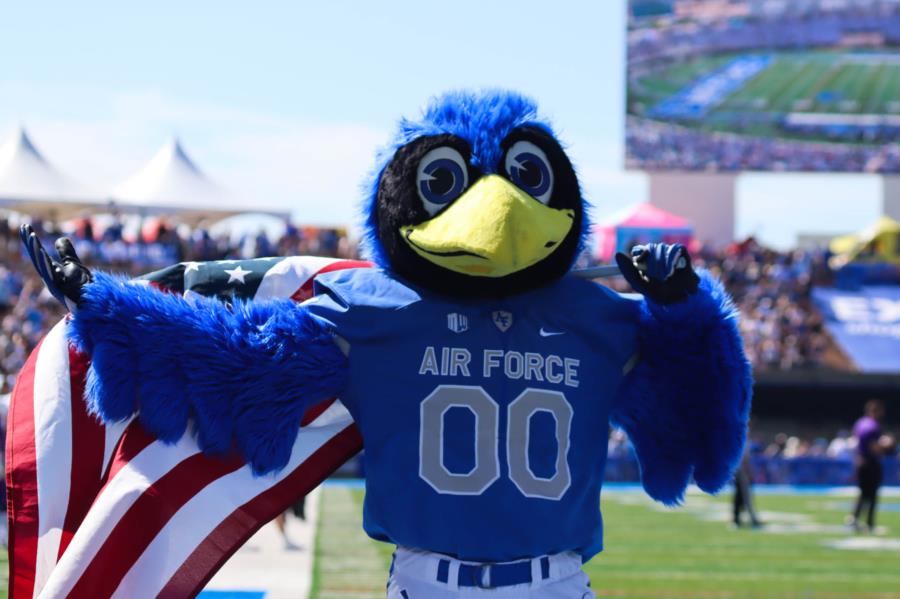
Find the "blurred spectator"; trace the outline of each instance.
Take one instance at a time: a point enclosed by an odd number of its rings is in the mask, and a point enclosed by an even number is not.
[[[671,169],[702,171],[716,170],[730,172],[752,170],[842,172],[871,172],[894,173],[900,171],[900,145],[893,143],[874,145],[840,144],[755,137],[692,130],[678,125],[660,123],[629,117],[626,133],[627,164],[632,167],[653,170],[667,170]]]
[[[851,457],[856,446],[856,439],[852,438],[848,430],[842,429],[830,443],[826,453],[829,457],[841,459],[846,459]]]
[[[877,510],[878,493],[883,481],[883,456],[888,451],[887,443],[883,442],[881,424],[885,414],[884,404],[877,400],[869,400],[866,405],[863,416],[854,424],[853,435],[857,440],[857,444],[855,460],[857,485],[859,489],[859,495],[853,512],[848,521],[848,525],[858,531],[862,529],[861,516],[866,513],[865,527],[869,531],[875,531],[875,517]]]
[[[857,472],[856,443],[846,430],[839,430],[832,441],[829,434],[821,434],[813,439],[771,431],[761,433],[758,425],[750,437],[737,475],[748,476],[751,483],[803,485],[855,485],[859,479]],[[606,480],[620,482],[639,482],[639,472],[631,444],[623,432],[615,429],[610,432]],[[877,442],[879,449],[885,484],[900,485],[900,459],[895,458],[896,444],[890,435],[882,435]],[[736,492],[734,507],[737,513],[746,508],[747,486]],[[748,480],[736,480],[735,484],[747,484]],[[751,525],[755,519],[750,514]],[[848,517],[848,525],[854,521]]]
[[[762,524],[755,508],[752,487],[753,475],[750,457],[750,445],[747,444],[738,467],[735,472],[732,518],[734,527],[742,528],[742,513],[746,511],[752,528],[759,528]]]
[[[282,239],[270,240],[262,231],[235,239],[226,236],[212,237],[205,222],[193,228],[182,226],[176,228],[161,218],[144,219],[129,233],[128,224],[119,214],[105,220],[83,215],[61,227],[49,221],[33,220],[32,224],[48,244],[64,232],[72,238],[81,257],[89,265],[136,275],[179,262],[241,258],[246,259],[271,255],[323,255],[344,258],[356,258],[356,247],[343,230],[308,227],[300,233],[296,227],[288,226]],[[65,312],[61,305],[45,290],[29,261],[23,257],[17,228],[5,215],[0,215],[0,375],[9,380],[10,387],[32,350],[51,326],[62,318]]]
[[[831,341],[824,329],[824,321],[814,307],[811,296],[812,286],[831,283],[832,275],[827,263],[828,255],[825,251],[796,250],[782,253],[763,247],[752,238],[721,248],[703,246],[692,252],[695,265],[707,268],[724,283],[741,312],[741,330],[748,358],[757,370],[789,370],[822,366]],[[620,291],[630,290],[623,279],[603,282]]]

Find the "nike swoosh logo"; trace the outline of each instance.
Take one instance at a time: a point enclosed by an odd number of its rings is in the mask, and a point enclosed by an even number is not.
[[[554,336],[563,335],[566,333],[562,331],[547,331],[542,327],[539,332],[540,336],[543,337],[549,337]]]

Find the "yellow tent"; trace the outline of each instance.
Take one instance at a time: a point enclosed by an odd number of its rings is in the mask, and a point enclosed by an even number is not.
[[[900,223],[888,217],[883,216],[873,225],[858,233],[837,237],[830,242],[830,251],[835,254],[835,266],[839,266],[849,263],[887,263],[900,265]]]

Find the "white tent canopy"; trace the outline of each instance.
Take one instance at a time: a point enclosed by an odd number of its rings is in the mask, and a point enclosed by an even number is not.
[[[189,157],[177,138],[173,138],[159,150],[152,159],[128,178],[115,187],[110,195],[116,205],[123,208],[138,207],[149,213],[175,212],[183,218],[193,214],[199,217],[219,218],[250,211],[247,205],[242,205],[229,193],[206,176]],[[255,207],[254,212],[268,212]],[[283,214],[277,210],[274,214]]]
[[[65,175],[46,159],[32,142],[24,128],[19,128],[4,144],[0,145],[0,206],[21,212],[64,215],[72,212],[96,207],[104,203],[101,195]]]
[[[111,197],[119,204],[129,204],[150,207],[162,206],[180,208],[198,208],[207,207],[215,209],[222,208],[230,199],[225,192],[202,172],[187,155],[177,138],[164,145],[150,161],[112,190]]]
[[[172,139],[146,164],[108,193],[99,192],[80,184],[61,172],[40,153],[21,127],[0,149],[0,207],[33,216],[63,220],[88,212],[109,211],[155,215],[167,215],[184,222],[195,222],[207,219],[212,221],[247,212],[265,213],[285,217],[287,211],[262,209],[257,205],[241,204],[232,195],[212,181],[193,163],[177,139]]]

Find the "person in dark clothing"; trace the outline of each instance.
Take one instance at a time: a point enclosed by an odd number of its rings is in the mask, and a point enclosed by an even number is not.
[[[752,471],[750,461],[749,442],[745,449],[740,465],[735,473],[734,482],[733,513],[733,525],[739,529],[742,525],[741,515],[743,511],[746,511],[750,519],[750,523],[753,528],[757,528],[761,526],[753,501],[752,490]]]
[[[863,416],[854,425],[853,434],[857,441],[855,460],[857,482],[860,492],[852,514],[848,519],[848,524],[856,531],[864,530],[859,519],[866,512],[866,529],[874,532],[878,493],[883,478],[882,457],[892,448],[893,440],[889,435],[883,435],[881,424],[885,414],[884,404],[877,400],[871,400],[866,403]]]

